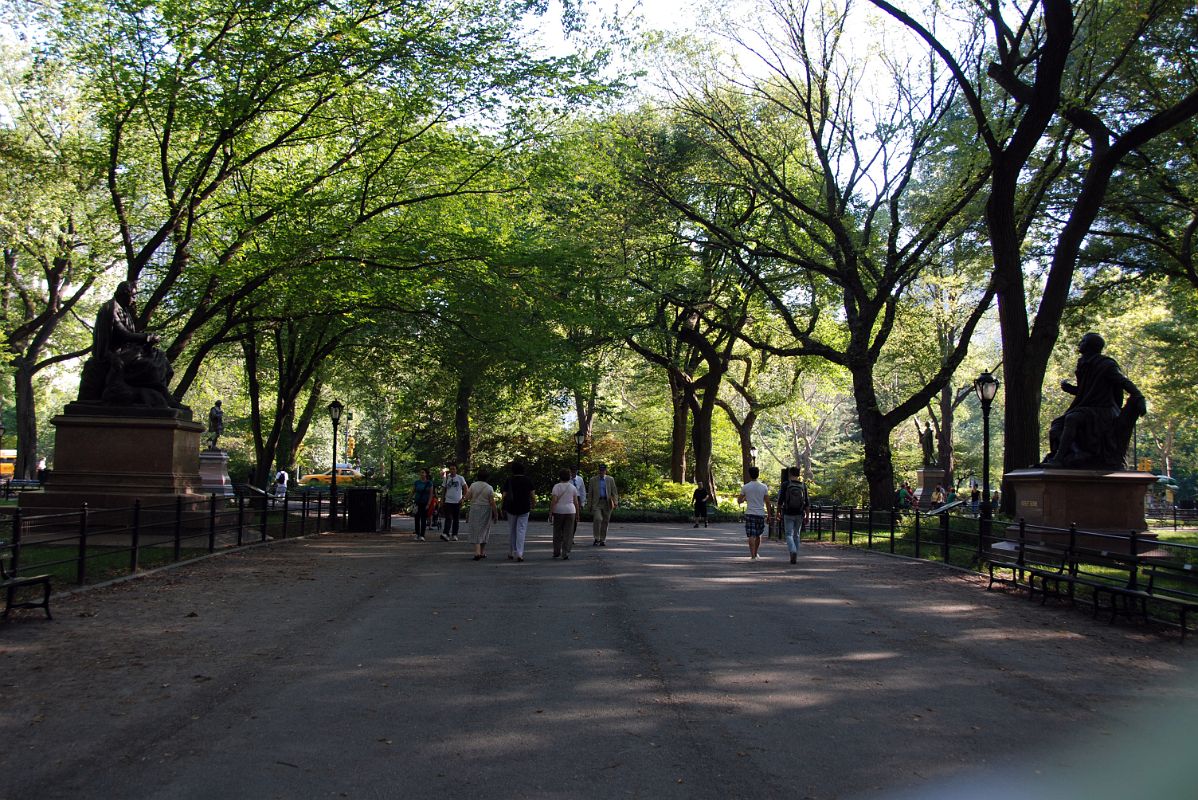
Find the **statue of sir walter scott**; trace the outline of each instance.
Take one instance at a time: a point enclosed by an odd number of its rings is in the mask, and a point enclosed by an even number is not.
[[[1061,389],[1075,398],[1064,414],[1052,422],[1049,433],[1051,451],[1041,465],[1047,467],[1083,469],[1123,469],[1128,446],[1136,419],[1146,413],[1146,402],[1141,392],[1121,371],[1115,360],[1102,354],[1106,341],[1097,333],[1087,333],[1078,344],[1079,357],[1076,368],[1077,386],[1063,380]],[[1124,405],[1124,392],[1129,396]]]
[[[159,340],[157,334],[138,332],[136,321],[136,283],[123,282],[118,285],[113,298],[101,307],[94,327],[92,352],[82,371],[78,402],[88,404],[160,408],[180,408],[171,395],[167,386],[174,372],[164,353],[155,346]]]

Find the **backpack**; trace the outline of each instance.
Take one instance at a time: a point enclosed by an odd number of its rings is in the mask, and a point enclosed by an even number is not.
[[[786,484],[783,499],[784,514],[791,516],[797,516],[803,514],[809,505],[807,489],[804,483],[797,481],[791,481]]]

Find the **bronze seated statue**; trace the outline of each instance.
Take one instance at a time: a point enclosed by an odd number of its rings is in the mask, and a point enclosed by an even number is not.
[[[1122,372],[1115,360],[1102,354],[1106,341],[1096,333],[1087,333],[1078,344],[1079,357],[1076,368],[1077,386],[1063,380],[1061,388],[1075,398],[1064,414],[1052,421],[1049,432],[1050,452],[1040,466],[1054,468],[1117,470],[1125,468],[1125,458],[1136,420],[1147,412],[1143,394]]]

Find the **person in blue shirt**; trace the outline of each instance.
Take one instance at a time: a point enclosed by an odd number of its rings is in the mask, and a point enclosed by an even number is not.
[[[433,485],[427,468],[422,468],[419,473],[420,477],[413,483],[413,514],[415,521],[415,535],[417,541],[425,541],[425,535],[428,517],[427,510],[432,493]]]

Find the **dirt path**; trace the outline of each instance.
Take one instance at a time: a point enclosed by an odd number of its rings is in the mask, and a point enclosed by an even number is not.
[[[683,526],[624,526],[613,531],[611,548],[580,547],[568,563],[549,559],[546,529],[536,526],[526,564],[508,562],[498,541],[486,562],[472,562],[466,544],[410,542],[410,536],[324,536],[229,554],[132,582],[57,599],[53,623],[26,612],[0,629],[0,799],[72,797],[629,797],[845,797],[884,788],[926,786],[1016,757],[1032,771],[1061,761],[1054,746],[1082,731],[1108,732],[1122,715],[1155,698],[1193,698],[1183,672],[1194,659],[1170,636],[1125,625],[1107,627],[1074,610],[1041,606],[979,587],[976,579],[923,563],[811,545],[796,568],[772,542],[759,563],[745,560],[743,539],[734,528],[695,531]]]

